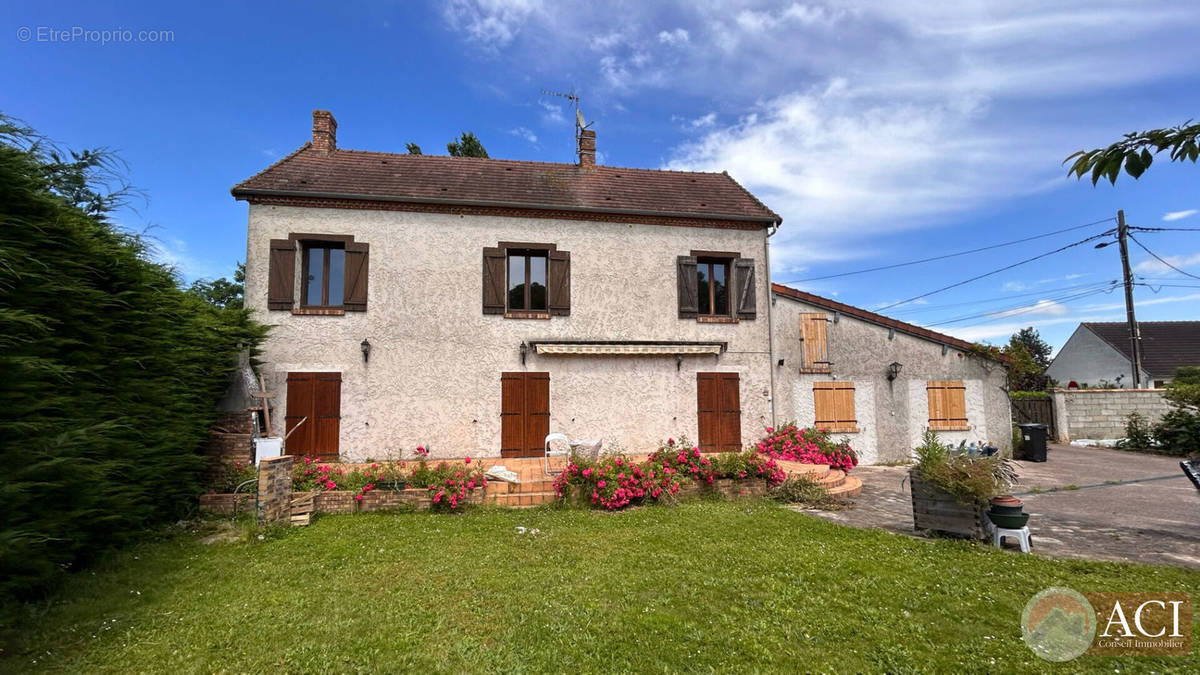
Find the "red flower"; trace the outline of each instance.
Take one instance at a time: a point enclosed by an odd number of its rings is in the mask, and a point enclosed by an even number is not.
[[[466,457],[464,460],[465,465],[466,464],[470,464],[472,460],[471,459],[470,457]]]

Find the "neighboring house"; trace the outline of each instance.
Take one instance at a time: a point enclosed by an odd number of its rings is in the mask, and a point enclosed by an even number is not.
[[[836,438],[846,436],[864,464],[907,460],[927,429],[936,429],[944,443],[988,441],[1008,451],[1011,447],[1011,415],[1005,363],[977,355],[971,343],[836,301],[773,283],[772,300],[777,373],[775,379],[776,419],[829,429]]]
[[[1133,384],[1132,349],[1127,322],[1088,322],[1080,325],[1056,355],[1046,373],[1063,388],[1074,382],[1081,387],[1098,387],[1131,388]],[[1170,381],[1180,366],[1200,366],[1200,321],[1153,321],[1139,323],[1142,348],[1142,388],[1158,388]]]
[[[231,190],[249,205],[245,305],[272,328],[260,358],[267,389],[274,393],[273,434],[288,433],[287,452],[355,460],[395,458],[425,444],[435,456],[538,456],[549,430],[644,451],[666,437],[686,433],[706,451],[741,449],[773,422],[770,396],[774,371],[768,313],[767,241],[782,219],[727,175],[596,166],[594,131],[581,132],[578,165],[356,151],[337,148],[335,119],[328,112],[315,111],[311,142]]]

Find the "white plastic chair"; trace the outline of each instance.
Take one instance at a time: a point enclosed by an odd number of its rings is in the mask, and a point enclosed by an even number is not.
[[[569,439],[565,434],[558,432],[553,432],[546,436],[544,442],[544,470],[547,475],[553,476],[561,473],[563,470],[551,470],[549,460],[551,456],[569,457],[572,452],[572,447]],[[554,442],[560,442],[564,445],[562,450],[552,450],[550,444]]]

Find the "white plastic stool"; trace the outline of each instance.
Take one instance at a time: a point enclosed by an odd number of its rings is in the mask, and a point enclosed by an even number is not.
[[[1031,548],[1031,534],[1027,525],[1019,529],[1012,529],[996,527],[993,533],[993,542],[995,547],[1002,547],[1003,537],[1010,536],[1015,537],[1019,539],[1020,550],[1024,553],[1029,553]]]

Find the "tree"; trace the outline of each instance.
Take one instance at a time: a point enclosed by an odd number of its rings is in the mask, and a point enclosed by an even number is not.
[[[1081,179],[1089,172],[1094,186],[1102,176],[1114,184],[1124,164],[1125,172],[1137,180],[1151,164],[1155,155],[1170,148],[1170,161],[1191,160],[1194,164],[1200,156],[1200,124],[1191,124],[1191,120],[1183,125],[1170,128],[1127,133],[1123,139],[1104,148],[1077,151],[1066,158],[1064,163],[1074,160],[1068,173]]]
[[[1013,334],[1011,340],[1023,344],[1034,361],[1041,371],[1045,371],[1049,367],[1051,360],[1050,356],[1052,351],[1051,346],[1042,339],[1038,331],[1032,327],[1026,327]]]
[[[232,282],[223,277],[215,280],[199,279],[195,280],[188,289],[188,292],[194,294],[210,304],[221,309],[242,309],[243,303],[245,272],[245,264],[239,261],[235,270],[234,277]]]
[[[489,158],[488,153],[473,132],[466,131],[462,133],[460,138],[447,144],[447,148],[450,155],[456,157],[468,157]]]
[[[1046,379],[1043,373],[1043,369],[1039,367],[1026,345],[1013,334],[1008,344],[1000,351],[1008,360],[1008,381],[1010,391],[1041,391],[1045,389]]]
[[[419,145],[414,142],[410,142],[406,143],[407,154],[414,155],[423,155],[422,151]]]

